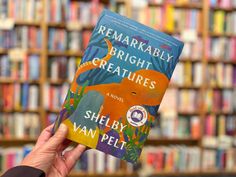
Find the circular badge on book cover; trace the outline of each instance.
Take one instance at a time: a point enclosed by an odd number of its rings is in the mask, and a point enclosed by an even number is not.
[[[129,123],[133,126],[137,127],[141,126],[145,124],[147,120],[147,114],[148,116],[147,112],[144,107],[137,105],[133,106],[127,111],[127,119]]]

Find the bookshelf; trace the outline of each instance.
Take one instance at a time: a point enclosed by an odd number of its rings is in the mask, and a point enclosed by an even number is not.
[[[219,110],[209,109],[207,104],[208,100],[206,95],[207,91],[219,90],[219,94],[223,94],[224,90],[235,91],[235,84],[227,85],[219,85],[215,84],[211,85],[208,79],[208,67],[211,65],[215,66],[219,64],[227,65],[235,67],[236,63],[236,59],[232,60],[225,60],[221,57],[210,56],[208,53],[209,47],[209,38],[225,38],[229,40],[236,37],[236,32],[218,32],[210,28],[210,12],[221,11],[224,13],[229,14],[236,11],[236,7],[229,7],[211,6],[207,0],[191,3],[169,3],[165,1],[161,3],[156,3],[150,0],[146,8],[152,8],[157,9],[167,6],[184,12],[194,10],[200,14],[198,18],[200,26],[195,30],[197,38],[201,40],[197,45],[202,45],[202,50],[195,52],[199,55],[193,58],[191,54],[181,57],[180,62],[184,68],[186,63],[192,65],[189,67],[194,68],[199,62],[201,65],[201,83],[195,85],[192,80],[190,83],[183,81],[183,84],[173,83],[170,84],[169,89],[177,90],[177,95],[194,93],[197,103],[198,109],[189,110],[181,109],[176,110],[177,117],[182,117],[185,119],[190,119],[193,117],[198,117],[200,128],[198,137],[185,136],[181,137],[157,137],[151,138],[146,142],[145,146],[170,147],[174,145],[188,147],[196,147],[200,149],[200,158],[204,159],[204,150],[209,149],[203,145],[203,140],[206,135],[205,128],[207,116],[212,115],[218,120],[219,116],[223,116],[227,119],[228,116],[236,116],[235,110],[230,111],[226,110]],[[72,50],[70,46],[66,46],[62,49],[56,48],[50,49],[49,40],[53,39],[50,29],[61,30],[60,34],[64,32],[67,34],[70,33],[81,35],[85,32],[88,38],[95,24],[78,23],[79,26],[71,27],[70,22],[66,22],[63,18],[55,20],[49,20],[48,13],[49,1],[45,0],[36,0],[42,3],[42,14],[41,20],[29,20],[15,19],[15,27],[35,27],[41,31],[41,47],[37,49],[27,47],[24,51],[26,55],[36,55],[40,58],[39,62],[40,74],[38,79],[2,77],[0,77],[0,85],[22,85],[27,84],[32,85],[36,85],[39,89],[38,105],[36,109],[19,108],[1,109],[1,114],[9,114],[20,113],[21,115],[30,114],[38,115],[40,123],[41,131],[59,112],[59,105],[52,107],[45,107],[45,95],[48,95],[45,86],[51,87],[52,86],[59,90],[58,93],[64,93],[71,80],[67,76],[62,79],[58,76],[51,79],[48,67],[53,60],[61,60],[68,63],[70,60],[74,60],[77,65],[83,55],[85,46],[81,45],[79,49]],[[193,176],[200,175],[204,176],[227,175],[236,175],[236,167],[232,170],[223,169],[223,170],[214,169],[208,170],[202,168],[202,161],[199,170],[193,171],[188,171],[176,172],[165,170],[153,171],[152,176]],[[37,136],[16,138],[17,137],[1,137],[0,133],[0,147],[20,147],[28,144],[32,144],[36,142]],[[95,173],[72,172],[71,177],[90,176],[98,177],[99,176],[137,176],[136,171],[127,171],[127,165],[123,162],[120,163],[120,171],[112,173],[99,174]],[[120,11],[129,17],[134,18],[135,15],[132,3],[128,0],[116,0],[115,6],[109,8],[117,10],[119,5],[123,6]],[[171,29],[162,26],[157,29],[180,38],[183,34],[183,30],[180,23],[180,27]],[[0,48],[0,57],[8,54],[14,47]],[[102,8],[109,5],[109,0],[103,0],[98,4]],[[93,0],[78,0],[80,1],[70,0],[75,3],[91,3]],[[154,24],[147,24],[153,27]],[[215,134],[214,138],[219,138]],[[46,104],[55,104],[53,103],[46,103]],[[143,22],[142,19],[137,19]],[[83,40],[83,37],[78,39]]]

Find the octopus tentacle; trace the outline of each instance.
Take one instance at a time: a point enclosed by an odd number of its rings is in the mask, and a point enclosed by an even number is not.
[[[112,55],[111,56],[110,52],[112,48],[112,44],[108,39],[104,38],[105,42],[107,43],[108,49],[107,55],[99,60],[97,60],[95,61],[96,65],[93,64],[92,61],[90,61],[86,62],[79,66],[79,68],[77,70],[74,78],[71,85],[71,91],[75,91],[78,85],[76,82],[76,81],[80,74],[81,74],[92,69],[98,68],[100,63],[103,61],[109,61],[111,59]]]

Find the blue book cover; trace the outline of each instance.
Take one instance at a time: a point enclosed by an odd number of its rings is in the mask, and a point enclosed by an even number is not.
[[[183,43],[176,39],[168,35],[150,28],[137,22],[115,13],[104,10],[100,16],[91,37],[89,44],[82,59],[82,63],[78,68],[54,127],[54,133],[62,121],[65,124],[69,127],[68,139],[85,145],[91,148],[97,149],[106,153],[127,161],[134,163],[138,161],[143,146],[146,140],[152,123],[157,117],[157,112],[162,99],[167,88],[172,74],[177,63],[183,47]]]

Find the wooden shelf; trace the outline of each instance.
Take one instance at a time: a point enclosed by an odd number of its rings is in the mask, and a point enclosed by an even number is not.
[[[218,63],[231,64],[236,65],[236,59],[232,60],[227,60],[212,58],[210,58],[206,61],[209,63]]]
[[[39,26],[42,24],[40,22],[32,21],[17,21],[16,20],[15,25],[23,26],[21,25],[25,26],[23,25],[28,26]]]
[[[191,145],[198,145],[198,144],[200,140],[201,139],[185,138],[150,138],[152,139],[147,139],[146,143],[144,144],[147,145],[171,145],[176,144]]]
[[[25,109],[2,109],[4,110],[0,110],[0,112],[9,113],[17,112],[22,113],[38,113],[41,111],[38,109],[32,110],[28,109],[24,110]]]
[[[221,33],[209,32],[209,36],[212,37],[226,37],[231,38],[232,37],[236,37],[236,34],[231,34]]]
[[[182,62],[193,62],[191,63],[198,62],[202,62],[202,60],[201,59],[197,59],[185,58],[180,58],[179,61]]]
[[[49,51],[48,53],[48,57],[49,56],[55,57],[54,56],[56,57],[59,56],[74,57],[72,56],[77,57],[82,57],[83,53],[82,51]]]
[[[221,7],[210,7],[211,10],[219,10],[227,12],[231,12],[236,11],[236,7],[227,7],[229,8]]]
[[[35,84],[40,84],[40,81],[38,80],[27,80],[17,79],[5,78],[1,78],[0,76],[0,84],[5,84],[3,83],[8,84],[19,83],[24,84],[22,83]]]
[[[217,170],[213,171],[197,171],[181,172],[169,172],[167,171],[155,172],[150,176],[174,176],[172,177],[177,176],[205,176],[214,175],[218,176],[223,175],[235,175],[236,173],[236,171],[224,171]]]
[[[206,114],[211,114],[224,115],[236,115],[236,112],[220,111],[212,110],[208,110],[210,111],[206,111]]]
[[[67,28],[67,23],[65,22],[50,22],[46,25],[48,25],[48,27],[55,28]],[[96,26],[92,25],[83,25],[82,24],[81,29],[86,29],[91,30]],[[68,30],[70,31],[69,28]]]
[[[174,84],[170,84],[168,88],[182,89],[200,89],[201,87],[201,86],[187,85],[182,85],[182,86]]]
[[[26,53],[29,54],[35,54],[40,55],[41,53],[41,49],[26,49]],[[7,55],[10,50],[14,49],[15,48],[10,48],[8,49],[0,49],[0,55]]]
[[[68,176],[71,177],[85,177],[83,176],[90,177],[111,177],[109,176],[116,177],[126,177],[137,176],[137,174],[133,173],[128,173],[128,174],[125,172],[123,172],[109,173],[110,172],[106,173],[97,174],[95,173],[79,172],[73,172]]]
[[[46,111],[49,113],[53,113],[58,114],[60,111],[60,109],[47,109]]]
[[[236,86],[205,86],[205,89],[220,89],[218,90],[227,89],[235,89],[236,87]]]
[[[57,85],[61,85],[65,83],[69,83],[69,84],[72,82],[66,79],[61,79],[55,80],[49,79],[46,81],[50,84]]]
[[[20,146],[28,144],[35,144],[35,143],[37,139],[35,138],[0,138],[0,142],[1,146],[7,147],[14,146]]]
[[[152,3],[147,4],[150,6],[154,6],[159,7],[163,6],[167,4],[173,5],[173,7],[177,8],[192,9],[202,9],[203,5],[200,3],[194,3],[184,4],[180,4],[166,3],[162,4]]]

